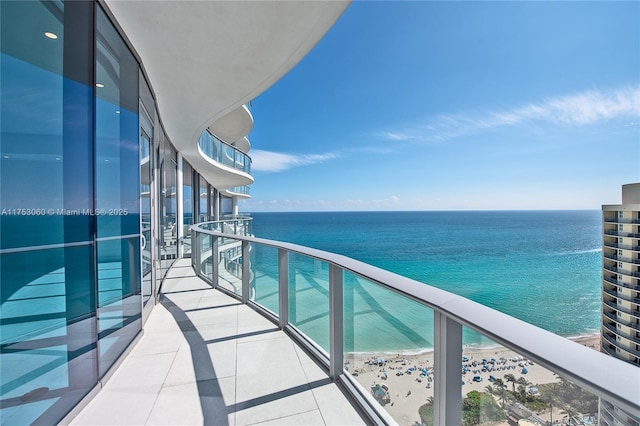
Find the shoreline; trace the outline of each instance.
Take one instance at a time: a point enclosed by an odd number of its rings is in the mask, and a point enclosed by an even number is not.
[[[421,424],[418,410],[433,394],[432,378],[433,358],[433,349],[428,349],[419,353],[386,352],[350,353],[345,354],[345,363],[352,376],[368,391],[377,384],[388,386],[390,401],[383,407],[400,425]],[[555,382],[559,379],[554,373],[524,358],[510,349],[498,345],[490,346],[463,346],[463,355],[468,358],[469,371],[465,374],[461,373],[463,397],[470,391],[484,392],[486,386],[491,384],[489,375],[505,380],[504,375],[513,374],[517,379],[523,377],[533,386]],[[568,339],[595,350],[600,350],[600,333],[594,334],[575,336]],[[489,360],[493,358],[498,366],[491,371],[482,371],[482,359]],[[549,413],[536,413],[545,420],[549,419]],[[371,361],[385,359],[382,365]],[[553,418],[558,419],[559,414],[554,411]],[[473,381],[474,377],[479,377],[481,381]],[[420,375],[423,369],[428,373]],[[470,366],[475,361],[477,366]]]
[[[387,356],[387,357],[396,355],[407,356],[418,356],[433,353],[434,349],[432,348],[425,348],[423,349],[412,349],[394,350],[372,351],[350,352],[345,353],[345,355],[358,357],[365,356]],[[583,341],[589,343],[592,339],[597,338],[599,343],[600,334],[597,330],[590,334],[583,334],[571,336],[559,336],[582,344]],[[463,345],[463,353],[465,350],[476,351],[483,351],[495,349],[500,350],[504,350],[505,348],[496,343],[496,344],[486,346],[478,344],[469,344]]]

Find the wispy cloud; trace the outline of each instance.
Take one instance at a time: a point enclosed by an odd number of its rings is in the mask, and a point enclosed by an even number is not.
[[[295,199],[262,200],[256,199],[242,200],[242,209],[253,211],[316,211],[320,210],[333,211],[379,210],[396,210],[403,206],[398,196],[392,195],[386,198],[376,199],[309,199],[305,200]]]
[[[471,114],[445,114],[437,116],[420,123],[414,123],[402,129],[387,130],[379,133],[383,139],[394,141],[442,141],[495,128],[535,122],[542,122],[565,126],[585,126],[617,118],[640,118],[640,87],[630,87],[621,89],[608,91],[591,90],[569,95],[547,99],[538,103],[533,103],[506,110],[488,111]]]
[[[252,150],[250,154],[252,159],[252,170],[266,172],[281,172],[294,167],[309,165],[319,163],[334,159],[339,158],[341,154],[335,153],[313,154],[291,154],[260,150]]]

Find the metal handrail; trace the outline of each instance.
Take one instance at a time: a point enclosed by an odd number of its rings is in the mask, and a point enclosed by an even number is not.
[[[635,415],[640,415],[640,369],[623,361],[593,350],[570,340],[465,298],[342,255],[289,243],[246,236],[235,236],[203,229],[200,224],[192,227],[193,247],[198,247],[197,240],[201,234],[210,235],[215,242],[218,238],[234,238],[243,242],[243,249],[248,255],[250,243],[278,249],[280,274],[287,268],[285,260],[289,253],[299,254],[328,263],[330,268],[329,281],[329,303],[331,332],[329,362],[333,380],[345,381],[347,373],[343,371],[342,346],[342,273],[346,271],[428,307],[434,310],[434,359],[436,363],[434,402],[434,424],[459,424],[461,419],[461,387],[459,361],[462,350],[462,326],[468,327],[550,370],[558,375],[611,402],[620,408]],[[248,274],[243,274],[243,302],[248,303],[249,281]],[[280,327],[294,327],[287,321],[282,324],[286,309],[280,309]],[[287,291],[279,291],[281,306],[287,306],[282,299],[287,297]],[[288,285],[287,274],[279,278],[281,285]],[[249,268],[249,262],[243,262],[244,267]]]

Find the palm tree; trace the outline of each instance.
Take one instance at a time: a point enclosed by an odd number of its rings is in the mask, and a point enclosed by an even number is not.
[[[499,378],[494,381],[493,385],[496,389],[497,390],[497,394],[500,396],[503,408],[505,406],[506,386],[503,381],[503,380]]]
[[[550,389],[543,399],[544,401],[548,403],[550,410],[550,423],[553,424],[553,412],[554,406],[558,408],[561,404],[561,402],[558,397],[556,393],[557,391],[554,386],[554,388]]]
[[[568,416],[571,423],[574,424],[578,424],[575,420],[580,414],[576,409],[570,406],[565,406],[563,411],[560,413]]]
[[[515,389],[516,379],[514,375],[512,374],[506,374],[504,377],[505,380],[512,383],[512,390],[515,395]]]

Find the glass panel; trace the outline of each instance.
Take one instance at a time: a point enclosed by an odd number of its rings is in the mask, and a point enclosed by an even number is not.
[[[164,176],[161,201],[164,208],[162,220],[162,233],[161,262],[164,275],[177,257],[177,203],[176,196],[177,174],[177,164],[176,159],[177,155],[175,149],[165,140],[164,150],[163,167]]]
[[[251,299],[256,303],[266,308],[277,315],[279,315],[279,295],[278,272],[278,249],[258,244],[253,244],[251,254],[251,269],[253,276]]]
[[[219,287],[226,289],[238,295],[242,295],[242,245],[241,241],[226,238],[219,240],[219,252],[220,259],[218,271],[218,283]]]
[[[208,204],[209,199],[208,192],[208,184],[206,180],[202,177],[200,177],[199,192],[199,214],[200,212],[199,222],[204,222],[209,220],[209,210]]]
[[[100,342],[100,374],[103,375],[133,339],[141,328],[140,279],[139,261],[140,257],[140,241],[138,237],[103,241],[98,243],[98,309],[99,325],[98,330]]]
[[[327,263],[301,255],[291,253],[289,257],[289,322],[312,340],[324,350],[329,352],[329,268]]]
[[[91,30],[85,23],[93,20],[94,2],[23,2],[1,1],[0,6],[0,131],[0,359],[0,418],[3,424],[56,424],[97,382],[93,243],[91,239],[93,196],[93,52]],[[77,243],[72,247],[46,248],[48,244]]]
[[[146,304],[151,298],[153,294],[152,283],[152,259],[151,244],[152,240],[151,235],[151,186],[152,174],[150,149],[151,147],[151,139],[145,130],[141,130],[140,141],[140,177],[141,181],[140,190],[141,219],[142,249],[142,284],[143,304]]]
[[[202,274],[211,282],[213,282],[213,264],[212,260],[214,256],[212,253],[213,236],[205,234],[200,234],[199,238],[200,250],[200,263],[201,261],[200,269]]]
[[[183,162],[183,222],[184,228],[183,251],[184,257],[191,257],[191,226],[193,223],[193,188],[192,184],[193,176],[193,169],[187,162]]]
[[[432,420],[432,411],[422,407],[433,397],[433,310],[386,289],[367,280],[345,271],[344,276],[344,351],[345,369],[362,385],[399,424],[422,424],[428,420]]]
[[[468,424],[493,424],[507,421],[514,424],[523,419],[535,424],[586,424],[597,424],[598,398],[589,392],[518,354],[464,327],[463,332],[463,353],[462,364],[463,392],[463,423]],[[581,343],[587,345],[597,345],[598,337],[582,338]]]
[[[88,275],[92,249],[91,245],[63,249],[40,250],[2,255],[2,308],[0,312],[0,343],[2,350],[0,365],[2,389],[2,408],[1,412],[2,424],[30,424],[40,417],[53,424],[77,403],[97,382],[95,344],[95,315],[87,315],[70,318],[67,306],[73,301],[82,307],[82,311],[92,311],[93,293],[86,290],[86,282],[82,293],[69,294],[75,289],[70,287],[73,276]],[[68,258],[82,259],[75,270],[64,260]]]
[[[96,120],[95,124],[96,146],[96,211],[98,243],[97,250],[98,265],[99,375],[104,375],[112,364],[141,328],[140,211],[140,147],[138,109],[138,65],[135,59],[102,10],[98,8],[96,22]]]

